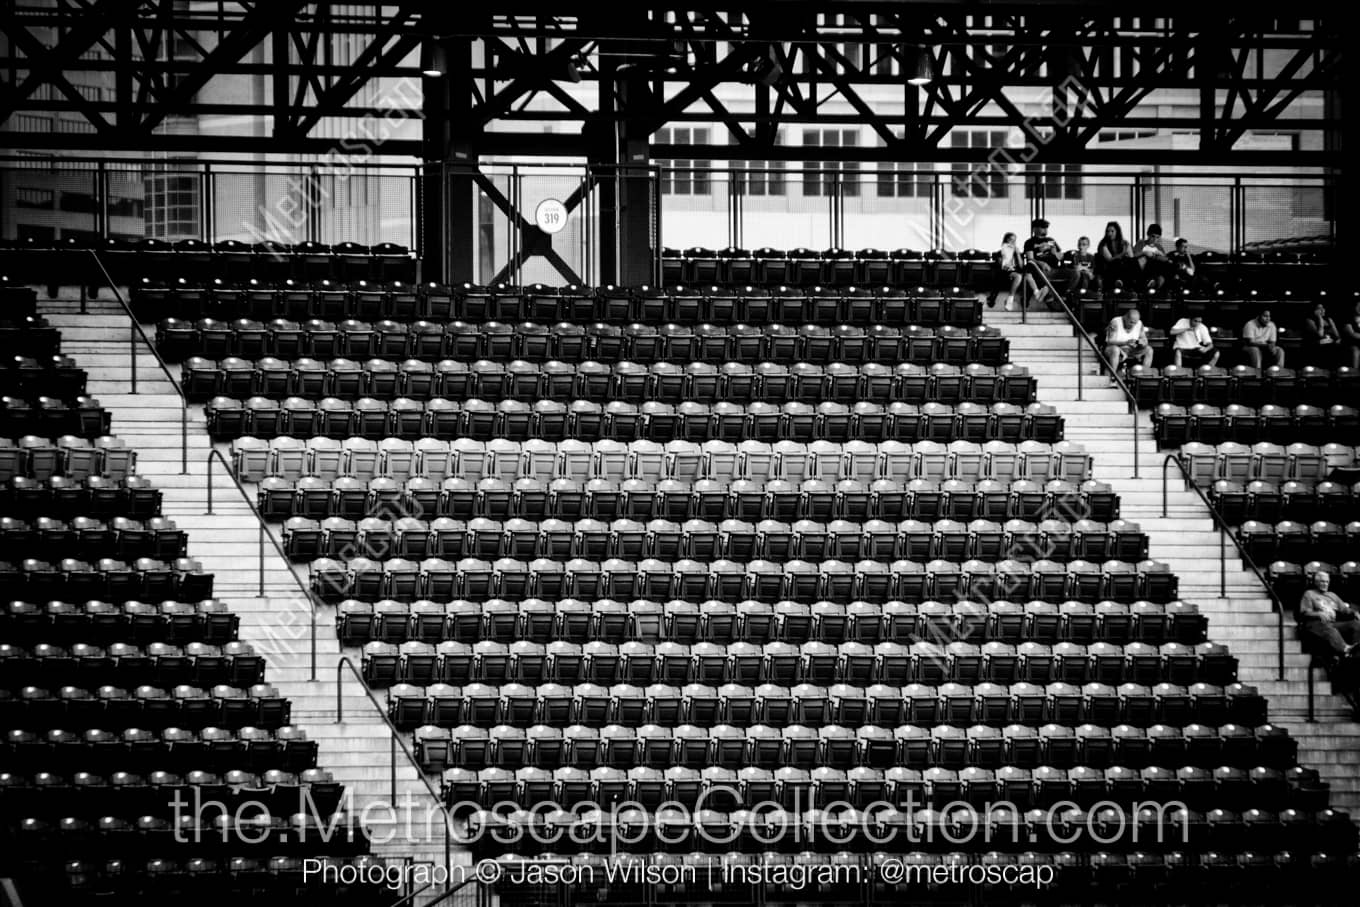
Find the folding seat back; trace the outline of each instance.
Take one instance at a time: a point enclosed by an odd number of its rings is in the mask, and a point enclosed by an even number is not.
[[[1259,442],[1252,446],[1253,457],[1252,464],[1252,479],[1281,484],[1288,479],[1288,455],[1285,449],[1279,445],[1267,442]]]
[[[1318,482],[1327,475],[1326,461],[1318,447],[1309,444],[1295,443],[1287,447],[1287,473],[1289,478],[1296,481]]]

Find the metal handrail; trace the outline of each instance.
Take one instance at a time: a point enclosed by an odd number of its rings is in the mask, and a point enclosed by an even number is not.
[[[481,887],[481,880],[474,876],[463,880],[440,895],[428,904],[426,907],[435,907],[460,891],[469,884],[478,883],[479,886],[478,891],[484,895],[488,889]],[[485,903],[484,897],[481,902]]]
[[[257,522],[259,531],[258,554],[258,585],[259,597],[265,597],[264,541],[266,536],[287,567],[287,573],[309,604],[310,644],[310,681],[317,681],[317,662],[316,597],[292,568],[290,560],[279,542],[268,528],[266,521],[250,497],[221,452],[210,446],[206,460],[207,509],[205,515],[213,515],[213,460],[221,463],[224,471],[235,485]]]
[[[1029,267],[1028,271],[1039,275],[1071,324],[1079,341],[1077,345],[1077,399],[1081,400],[1083,395],[1084,365],[1082,359],[1082,341],[1089,347],[1097,362],[1109,367],[1103,351],[1100,349],[1048,277],[1039,267]],[[1135,395],[1119,374],[1117,369],[1110,367],[1111,376],[1125,397],[1132,416],[1133,479],[1140,478],[1138,434],[1140,426],[1140,412]]]
[[[137,395],[137,337],[141,338],[181,401],[181,475],[188,475],[187,454],[187,424],[189,403],[180,383],[171,372],[169,366],[160,355],[155,345],[148,337],[95,250],[85,250],[92,258],[118,303],[128,316],[132,329],[130,337],[130,382],[132,395]],[[85,288],[82,284],[81,291],[82,313],[86,310]]]
[[[475,882],[479,884],[481,880],[472,875],[440,894],[424,907],[434,907],[460,891],[466,886]],[[403,907],[403,905],[414,903],[414,899],[437,884],[432,881],[425,884],[415,891],[403,897],[388,907]]]
[[[383,706],[349,657],[341,655],[336,664],[336,715],[335,724],[343,723],[343,671],[347,667],[366,696],[375,708],[388,731],[393,745],[391,767],[391,805],[395,808],[396,793],[395,766],[395,751],[399,748],[415,771],[417,777],[443,813],[445,878],[449,878],[451,867],[451,842],[450,829],[452,817],[443,799],[433,786]]]
[[[1162,518],[1168,517],[1168,490],[1167,465],[1174,463],[1190,488],[1198,497],[1210,514],[1221,535],[1232,541],[1246,567],[1253,573],[1271,599],[1273,608],[1277,616],[1277,636],[1278,652],[1277,679],[1283,680],[1285,676],[1284,633],[1284,623],[1285,605],[1258,566],[1247,552],[1221,513],[1202,490],[1192,479],[1187,469],[1176,454],[1167,454],[1162,465]],[[1220,593],[1226,598],[1226,555],[1220,542]]]

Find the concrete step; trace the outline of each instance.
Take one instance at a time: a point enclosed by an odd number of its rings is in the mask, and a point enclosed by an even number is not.
[[[195,405],[187,412],[187,467],[181,475],[181,400],[143,343],[135,350],[139,393],[131,394],[130,321],[111,306],[90,309],[93,314],[80,314],[74,304],[66,299],[52,306],[50,319],[62,329],[66,349],[76,351],[77,361],[90,372],[90,390],[112,414],[114,431],[138,452],[138,471],[163,492],[163,513],[189,532],[189,553],[215,576],[215,593],[240,616],[240,637],[267,659],[266,676],[291,703],[292,720],[319,741],[319,764],[332,770],[357,804],[380,804],[389,799],[393,743],[382,717],[386,695],[377,693],[377,706],[365,695],[358,681],[347,673],[341,679],[343,723],[336,723],[336,663],[343,653],[358,662],[357,651],[342,649],[334,633],[334,609],[314,608],[297,578],[307,575],[283,561],[267,541],[264,553],[264,596],[259,592],[259,527],[237,487],[217,463],[212,468],[214,514],[207,515],[208,451],[213,448],[205,433],[202,406]],[[438,823],[420,838],[374,848],[378,853],[443,860],[443,829]],[[417,770],[398,747],[396,764],[399,791],[411,793],[422,811],[430,799]]]

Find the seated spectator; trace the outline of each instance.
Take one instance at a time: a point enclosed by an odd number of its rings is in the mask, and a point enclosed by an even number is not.
[[[1142,323],[1139,310],[1133,309],[1115,318],[1109,323],[1106,332],[1105,358],[1111,370],[1112,379],[1126,363],[1136,363],[1148,368],[1152,365],[1153,351],[1149,342],[1146,326]]]
[[[1183,318],[1176,322],[1169,331],[1173,338],[1172,347],[1175,366],[1197,367],[1203,365],[1216,366],[1220,355],[1215,349],[1212,334],[1199,315]]]
[[[1037,288],[1034,300],[1035,304],[1044,301],[1049,292],[1053,274],[1061,265],[1061,251],[1056,241],[1048,235],[1049,223],[1046,219],[1036,218],[1032,223],[1032,236],[1026,240],[1023,248],[1026,270]]]
[[[1305,320],[1303,326],[1304,340],[1319,354],[1315,363],[1322,362],[1328,365],[1332,364],[1332,351],[1337,349],[1341,336],[1335,323],[1328,313],[1324,303],[1318,302]]]
[[[1195,284],[1196,267],[1193,257],[1188,250],[1188,242],[1184,237],[1175,239],[1174,250],[1168,258],[1174,270],[1172,276],[1174,282],[1178,287],[1187,288]]]
[[[1090,237],[1083,236],[1079,238],[1077,250],[1073,254],[1071,264],[1072,268],[1067,287],[1068,294],[1087,289],[1093,285],[1095,278],[1094,269],[1096,257],[1090,250]]]
[[[1242,331],[1243,347],[1250,366],[1260,371],[1263,367],[1263,356],[1271,360],[1268,364],[1283,367],[1285,362],[1284,351],[1277,345],[1278,337],[1276,325],[1272,322],[1270,310],[1263,310],[1259,316],[1247,322]]]
[[[1340,331],[1342,345],[1346,347],[1349,354],[1349,366],[1353,369],[1360,369],[1360,302],[1357,302],[1348,320],[1342,324]]]
[[[1174,267],[1161,243],[1162,228],[1156,223],[1149,225],[1145,238],[1137,243],[1133,250],[1133,256],[1141,272],[1141,280],[1145,282],[1149,290],[1161,289],[1167,277],[1174,273]]]
[[[1001,247],[993,255],[996,272],[996,285],[988,300],[988,307],[994,307],[999,293],[1006,292],[1004,310],[1011,311],[1014,307],[1014,297],[1023,284],[1027,285],[1028,291],[1032,294],[1036,288],[1033,277],[1024,273],[1021,267],[1020,256],[1016,244],[1017,238],[1015,233],[1007,232],[1003,237]]]
[[[1132,257],[1132,247],[1125,239],[1120,224],[1115,221],[1107,222],[1104,236],[1098,245],[1095,261],[1095,272],[1101,291],[1109,291],[1123,286],[1123,282],[1131,276],[1131,272],[1136,269]]]
[[[1337,659],[1352,655],[1360,645],[1360,617],[1351,606],[1329,590],[1330,578],[1328,573],[1320,571],[1313,575],[1313,588],[1306,591],[1300,601],[1298,617],[1299,634],[1308,652]]]

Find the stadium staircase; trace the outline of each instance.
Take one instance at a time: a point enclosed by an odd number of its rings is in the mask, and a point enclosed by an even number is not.
[[[1100,374],[1088,347],[1081,353],[1081,400],[1078,396],[1078,347],[1067,318],[1058,312],[1030,311],[1022,322],[1020,312],[985,309],[983,323],[1000,328],[1009,339],[1012,360],[1026,364],[1036,379],[1043,400],[1056,406],[1065,420],[1067,440],[1084,446],[1121,500],[1121,518],[1138,523],[1149,536],[1149,557],[1167,563],[1180,580],[1179,595],[1183,600],[1196,603],[1209,620],[1213,639],[1228,646],[1239,660],[1239,681],[1256,687],[1269,700],[1271,720],[1287,728],[1299,742],[1299,763],[1315,767],[1330,786],[1333,806],[1355,814],[1360,807],[1360,726],[1342,696],[1334,695],[1323,669],[1313,668],[1295,640],[1292,617],[1285,617],[1285,679],[1278,679],[1278,630],[1270,599],[1233,549],[1228,551],[1226,598],[1219,587],[1219,546],[1232,544],[1221,540],[1208,511],[1172,466],[1168,471],[1167,517],[1162,519],[1162,465],[1167,452],[1157,450],[1148,413],[1139,412],[1137,437],[1138,477],[1134,478],[1133,420],[1121,390]],[[1314,723],[1307,722],[1307,673],[1312,670],[1316,694]]]
[[[310,682],[309,608],[286,563],[265,540],[263,597],[260,593],[258,521],[220,462],[212,463],[213,514],[205,512],[209,443],[201,404],[189,408],[187,475],[181,475],[180,398],[159,367],[155,355],[139,338],[133,345],[130,319],[117,301],[101,296],[81,302],[78,288],[65,286],[55,300],[40,292],[39,312],[63,334],[63,350],[89,373],[89,389],[112,414],[120,436],[138,453],[139,472],[163,491],[163,514],[193,536],[195,558],[216,577],[215,594],[240,615],[240,638],[267,659],[269,681],[292,703],[292,721],[319,743],[319,760],[345,788],[350,800],[350,814],[361,818],[372,835],[374,856],[442,865],[444,857],[442,818],[411,763],[394,747],[384,722],[352,673],[342,675],[344,722],[336,723],[336,666],[341,653],[332,619],[317,615],[317,682]],[[396,760],[397,811],[388,810],[392,759]],[[132,394],[130,354],[135,346],[138,393]],[[433,889],[411,903],[417,906],[435,897]],[[460,904],[460,894],[442,903]]]

